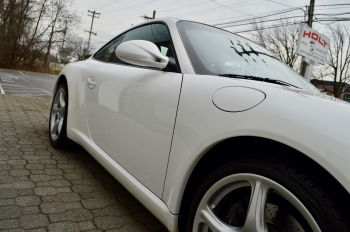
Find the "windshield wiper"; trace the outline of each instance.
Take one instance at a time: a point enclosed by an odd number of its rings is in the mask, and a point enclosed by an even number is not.
[[[219,76],[222,76],[232,78],[243,79],[254,80],[264,82],[272,83],[281,85],[294,87],[300,89],[302,89],[301,88],[284,81],[276,79],[265,78],[261,77],[245,75],[231,74],[219,74]]]

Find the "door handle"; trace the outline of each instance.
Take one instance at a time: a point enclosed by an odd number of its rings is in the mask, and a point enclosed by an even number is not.
[[[89,77],[87,80],[87,87],[91,89],[95,88],[97,83],[96,79],[93,77]]]

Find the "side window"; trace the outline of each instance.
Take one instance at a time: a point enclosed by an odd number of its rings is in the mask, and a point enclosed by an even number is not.
[[[125,37],[123,38],[122,42],[124,42],[132,40],[144,40],[149,41],[155,44],[163,55],[174,58],[174,55],[173,50],[171,46],[171,39],[170,35],[166,26],[162,24],[150,24],[152,25],[148,25],[141,27],[137,28],[126,33]]]
[[[161,52],[166,54],[167,48],[169,47],[170,43],[170,36],[167,29],[165,25],[161,24],[150,24],[152,25],[148,25],[141,27],[137,28],[126,33],[126,34],[122,41],[123,42],[131,40],[144,40],[149,41],[157,45]]]
[[[101,49],[94,55],[94,58],[101,61],[115,63],[124,64],[128,64],[118,58],[115,54],[115,49],[120,43],[132,40],[144,40],[149,41],[155,44],[163,55],[170,57],[175,58],[174,55],[173,48],[171,44],[171,40],[170,35],[166,26],[162,24],[152,24],[148,25],[134,29],[116,38],[111,41]],[[170,69],[162,69],[165,71],[171,71],[178,72],[178,67],[174,67]]]
[[[125,63],[115,56],[115,49],[122,41],[125,35],[125,34],[122,35],[116,38],[111,41],[96,53],[94,56],[95,59],[107,62],[121,63]]]

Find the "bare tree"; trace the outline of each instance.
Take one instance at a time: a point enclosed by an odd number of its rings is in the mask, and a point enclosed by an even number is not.
[[[290,23],[287,19],[281,19],[276,22],[276,27],[272,27],[264,28],[263,22],[253,22],[253,28],[255,31],[251,35],[251,39],[258,44],[263,47],[269,50],[275,54],[285,63],[296,71],[300,68],[297,61],[299,57],[296,52],[298,36],[299,32],[299,24]]]
[[[0,51],[2,51],[0,62],[0,66],[7,68],[13,67],[14,63],[18,62],[18,54],[21,53],[23,46],[22,40],[26,28],[31,22],[30,12],[34,3],[33,4],[33,0],[24,0],[20,1],[16,0],[9,0],[5,1],[1,1],[0,14]]]
[[[50,27],[51,26],[50,32],[48,38],[47,47],[44,59],[43,67],[46,68],[48,67],[48,61],[49,55],[54,44],[58,48],[56,49],[60,49],[60,48],[59,44],[63,42],[65,38],[62,38],[62,33],[66,33],[68,23],[72,25],[77,23],[77,18],[79,17],[76,17],[75,12],[72,12],[69,7],[71,3],[69,0],[55,0],[52,4],[52,11]]]
[[[87,41],[83,39],[84,38],[78,36],[70,35],[69,37],[68,35],[66,46],[61,53],[61,55],[66,56],[70,56],[74,57],[79,61],[84,60],[86,54],[90,54],[93,49],[94,51],[94,46],[90,45],[88,52],[87,49]]]
[[[0,60],[0,67],[5,68],[16,68],[33,70],[44,69],[48,70],[50,52],[53,50],[59,51],[61,45],[64,41],[64,35],[70,29],[79,23],[80,20],[72,10],[71,6],[74,0],[0,0],[0,49],[1,53]]]
[[[350,91],[349,85],[350,83],[350,72],[349,68],[350,64],[350,29],[343,24],[338,23],[328,27],[328,32],[327,34],[331,41],[327,57],[327,61],[325,65],[319,68],[319,70],[316,75],[316,79],[321,80],[325,88],[324,81],[331,80],[332,82],[332,88],[329,88],[328,91],[338,98],[342,96],[343,93]]]

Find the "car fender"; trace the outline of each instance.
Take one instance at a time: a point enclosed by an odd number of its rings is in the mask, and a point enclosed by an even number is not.
[[[67,82],[68,92],[68,103],[67,126],[67,137],[75,142],[79,143],[81,139],[78,133],[83,133],[89,136],[86,118],[85,109],[85,77],[88,73],[87,66],[89,61],[72,63],[65,66],[63,70],[60,72],[59,77],[56,83],[55,88],[55,92],[61,80],[61,78],[65,78]]]
[[[188,180],[195,166],[207,151],[220,142],[232,137],[247,136],[264,138],[284,144],[306,155],[328,171],[346,190],[350,192],[350,157],[347,153],[350,149],[348,141],[348,133],[350,129],[350,125],[341,125],[341,120],[350,114],[350,105],[346,103],[333,101],[325,97],[316,96],[310,92],[268,83],[246,80],[231,79],[214,76],[184,75],[183,85],[181,93],[165,185],[163,196],[163,200],[168,206],[171,213],[178,215],[182,198]],[[265,93],[266,97],[261,103],[245,111],[239,112],[227,112],[215,106],[212,101],[213,95],[217,90],[228,86],[255,89]],[[245,101],[245,99],[226,99],[230,101]],[[334,118],[333,122],[329,123],[329,118]]]

